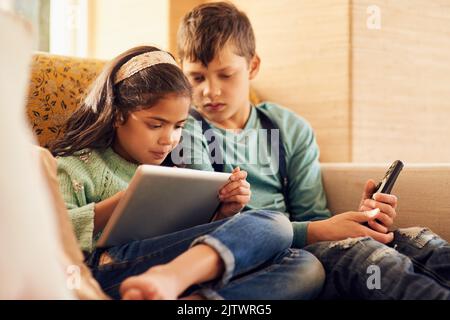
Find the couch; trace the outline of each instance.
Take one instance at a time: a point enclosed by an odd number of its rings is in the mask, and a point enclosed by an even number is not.
[[[100,60],[59,56],[43,53],[36,53],[33,57],[31,68],[32,72],[26,109],[27,117],[40,145],[46,147],[48,143],[61,134],[63,123],[78,105],[90,84],[102,68],[105,62]],[[426,226],[450,241],[450,164],[408,164],[407,159],[401,159],[405,161],[405,166],[393,191],[399,198],[398,215],[395,227]],[[324,186],[329,208],[334,214],[357,209],[365,181],[370,178],[377,180],[382,178],[389,164],[329,163],[321,163]],[[252,102],[257,102],[257,98],[252,92],[251,96]]]

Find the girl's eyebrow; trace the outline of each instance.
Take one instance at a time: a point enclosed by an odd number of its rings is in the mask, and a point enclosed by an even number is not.
[[[159,121],[166,123],[170,123],[170,121],[166,119],[158,117],[153,116],[152,118],[151,116],[146,118],[151,119]],[[179,123],[184,122],[188,119],[186,118],[183,119],[176,122],[174,123]]]

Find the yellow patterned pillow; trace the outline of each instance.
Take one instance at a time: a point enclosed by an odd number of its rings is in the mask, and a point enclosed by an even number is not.
[[[31,67],[31,75],[28,99],[26,108],[27,116],[40,145],[47,148],[49,142],[57,138],[62,132],[62,127],[68,118],[78,106],[89,86],[103,68],[105,62],[100,60],[60,56],[43,53],[38,53],[33,56]]]

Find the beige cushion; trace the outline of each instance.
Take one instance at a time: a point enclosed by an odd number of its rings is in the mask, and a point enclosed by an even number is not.
[[[400,227],[423,226],[428,227],[448,241],[450,240],[450,164],[406,164],[392,191],[399,199],[397,211],[398,215],[395,226]],[[332,163],[321,163],[324,185],[330,210],[334,213],[357,210],[365,183],[369,178],[377,181],[382,178],[390,164],[378,164]]]

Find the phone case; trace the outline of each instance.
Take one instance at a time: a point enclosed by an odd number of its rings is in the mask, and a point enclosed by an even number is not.
[[[395,160],[389,168],[384,177],[379,183],[376,188],[376,191],[373,193],[383,193],[390,194],[398,176],[404,166],[403,162],[399,160]]]

